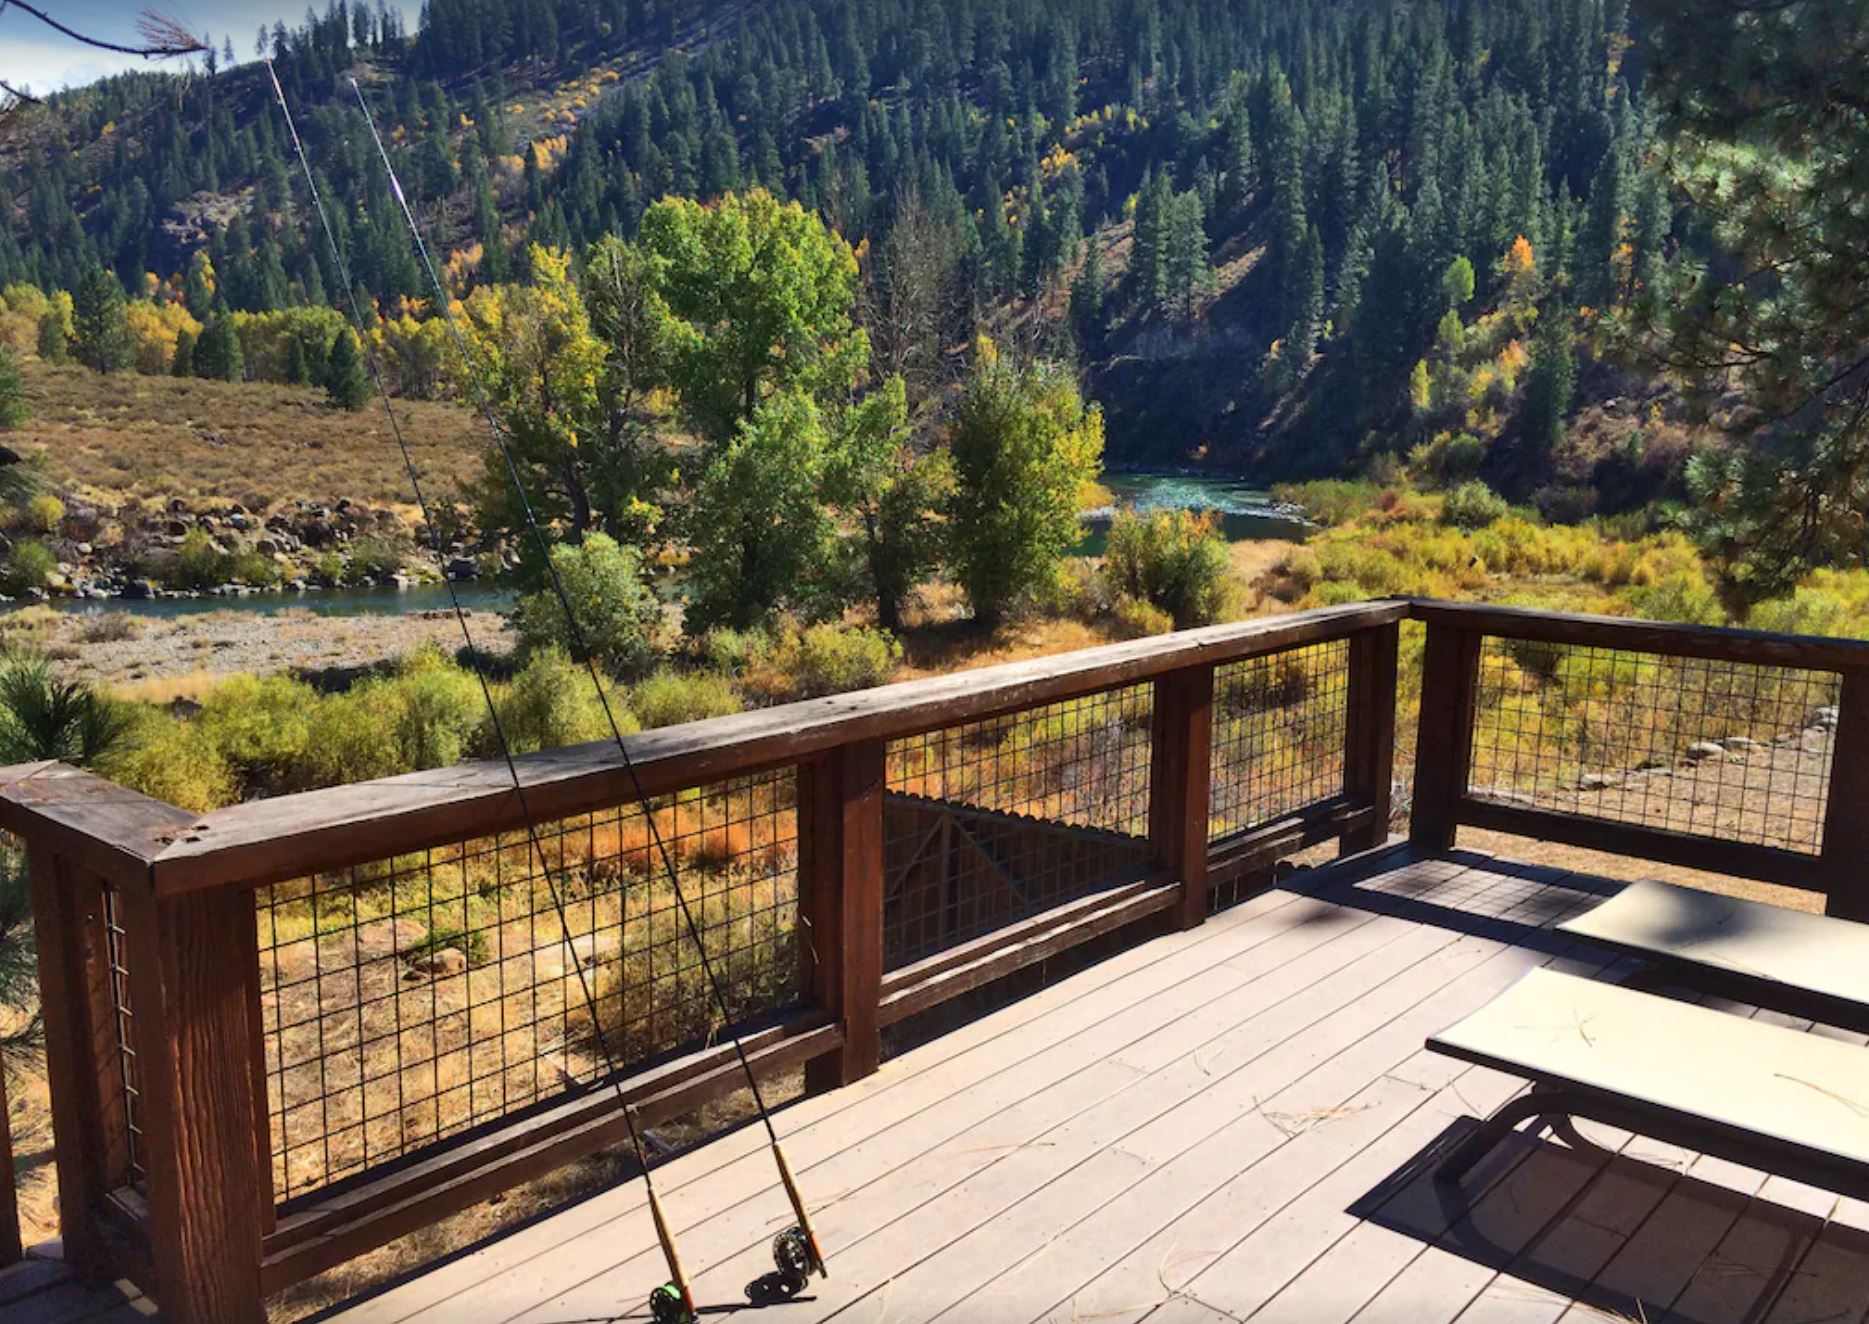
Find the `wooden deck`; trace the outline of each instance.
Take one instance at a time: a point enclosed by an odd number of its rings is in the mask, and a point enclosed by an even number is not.
[[[777,1123],[814,1209],[834,1275],[770,1314],[779,1321],[1222,1321],[1430,1324],[1610,1319],[1859,1324],[1869,1313],[1869,1206],[1587,1123],[1571,1141],[1518,1136],[1469,1176],[1465,1204],[1446,1200],[1424,1176],[1435,1153],[1523,1082],[1425,1053],[1422,1041],[1543,963],[1583,974],[1604,970],[1607,957],[1548,931],[1617,884],[1465,854],[1413,861],[1398,852],[1304,874],[1189,931],[1147,943],[889,1062],[875,1076],[784,1110]],[[558,1323],[646,1317],[642,1302],[663,1275],[639,1181],[603,1193],[335,1313],[341,1324]],[[767,1244],[787,1215],[758,1132],[749,1128],[667,1162],[656,1174],[701,1302],[724,1313],[743,1306],[745,1285],[770,1268]],[[0,1308],[0,1318],[79,1320],[100,1312],[68,1287]]]

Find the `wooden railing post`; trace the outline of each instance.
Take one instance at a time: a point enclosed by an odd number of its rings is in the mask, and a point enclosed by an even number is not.
[[[238,888],[205,889],[159,899],[144,886],[120,892],[137,1065],[150,1250],[157,1303],[172,1324],[247,1324],[264,1318],[261,1284],[262,1237],[271,1211],[270,1164],[264,1158],[264,1100],[255,1098],[256,1076],[250,1065],[260,1015],[255,904],[251,892]]]
[[[117,1027],[110,997],[110,966],[106,935],[104,885],[99,877],[58,855],[42,841],[30,841],[27,852],[53,1127],[60,1235],[65,1258],[86,1278],[107,1278],[113,1269],[94,1220],[117,1174],[112,1158],[121,1132],[121,1098],[115,1079],[122,1068],[115,1048]],[[111,1112],[118,1112],[117,1127],[106,1123]]]
[[[1411,844],[1426,851],[1445,851],[1455,844],[1458,802],[1466,792],[1471,752],[1478,673],[1480,636],[1474,631],[1437,623],[1428,625],[1417,736],[1415,778],[1409,832]]]
[[[1180,927],[1189,928],[1204,922],[1208,906],[1207,868],[1209,833],[1214,666],[1204,665],[1170,673],[1154,682],[1149,832],[1156,864],[1180,880],[1183,892],[1175,913]]]
[[[10,1116],[5,1074],[6,1068],[4,1058],[0,1055],[0,1269],[16,1263],[23,1257],[23,1250],[14,1173],[14,1160],[10,1128]]]
[[[880,1062],[879,1008],[883,965],[883,813],[886,782],[886,745],[873,740],[838,746],[799,767],[798,802],[800,848],[801,958],[814,1000],[835,1018],[844,1037],[840,1049],[806,1064],[807,1089],[814,1091],[834,1088],[874,1073]]]
[[[1843,672],[1823,829],[1820,871],[1825,886],[1827,915],[1869,923],[1869,670],[1852,670]]]
[[[1339,840],[1341,853],[1349,854],[1378,847],[1387,840],[1391,810],[1399,634],[1399,625],[1394,624],[1354,635],[1348,645],[1348,706],[1345,735],[1344,776],[1346,794],[1369,797],[1375,811],[1369,826],[1344,833]]]

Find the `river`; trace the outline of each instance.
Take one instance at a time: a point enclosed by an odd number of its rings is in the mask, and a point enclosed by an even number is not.
[[[1228,542],[1303,538],[1311,527],[1297,510],[1277,504],[1269,492],[1243,479],[1220,476],[1159,473],[1108,473],[1101,480],[1120,504],[1143,510],[1178,508],[1212,512],[1218,516],[1221,532]],[[1086,513],[1087,535],[1080,552],[1095,557],[1103,553],[1114,508]]]
[[[446,585],[426,584],[404,588],[356,588],[294,592],[264,592],[233,596],[170,597],[153,600],[108,599],[102,600],[53,599],[51,605],[67,610],[94,613],[123,612],[145,617],[172,618],[218,611],[237,611],[268,615],[295,609],[333,617],[404,614],[449,609],[452,603]],[[1219,476],[1158,473],[1106,473],[1102,481],[1119,503],[1141,509],[1184,508],[1217,513],[1223,535],[1229,542],[1302,538],[1310,527],[1297,512],[1277,504],[1268,492],[1244,480]],[[502,610],[512,604],[513,592],[498,585],[470,583],[455,586],[463,606],[475,610]],[[1104,553],[1113,507],[1085,513],[1086,535],[1079,552],[1092,557]]]

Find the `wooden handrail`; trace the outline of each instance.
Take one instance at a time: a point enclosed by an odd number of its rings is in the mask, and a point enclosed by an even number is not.
[[[1869,669],[1869,641],[1832,637],[1806,636],[1737,628],[1708,626],[1436,600],[1409,599],[1406,606],[1411,619],[1483,635],[1558,644],[1601,647],[1636,653],[1839,672]]]
[[[867,740],[897,738],[1083,695],[1188,669],[1251,657],[1394,625],[1408,613],[1405,604],[1383,601],[1212,627],[933,677],[629,735],[624,741],[648,794],[654,795],[803,760],[835,747]],[[525,821],[503,762],[481,762],[232,806],[184,824],[150,861],[152,881],[159,896],[207,886],[257,886],[522,827]],[[532,814],[541,821],[614,806],[634,798],[613,741],[605,740],[516,759]]]

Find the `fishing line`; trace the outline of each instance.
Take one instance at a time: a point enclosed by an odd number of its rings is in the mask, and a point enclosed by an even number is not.
[[[439,311],[462,360],[479,410],[499,451],[535,543],[548,580],[565,617],[575,649],[585,664],[636,800],[641,805],[648,835],[676,900],[678,910],[741,1071],[746,1080],[788,1198],[799,1221],[805,1271],[828,1272],[801,1194],[784,1154],[761,1089],[742,1040],[733,1027],[730,1008],[666,842],[651,811],[641,778],[625,741],[584,632],[551,553],[551,548],[509,443],[477,370],[477,361],[453,314],[452,303],[358,81],[352,75],[348,80],[371,135],[394,196],[433,289]],[[784,1250],[775,1242],[775,1253],[782,1274],[790,1268]]]
[[[625,1091],[619,1063],[603,1024],[598,1001],[575,947],[566,908],[551,869],[538,824],[527,797],[467,615],[454,581],[443,575],[449,601],[468,652],[469,667],[477,682],[525,824],[530,849],[535,853],[571,960],[608,1078],[626,1122],[629,1141],[643,1173],[646,1195],[671,1271],[672,1285],[689,1317],[696,1312],[691,1290],[674,1249],[673,1238],[656,1193],[636,1112]],[[324,236],[345,287],[352,320],[361,341],[372,382],[383,403],[384,412],[438,560],[444,551],[438,524],[420,481],[419,472],[390,396],[377,349],[368,334],[347,259],[342,250],[271,58],[265,60],[267,71]]]

